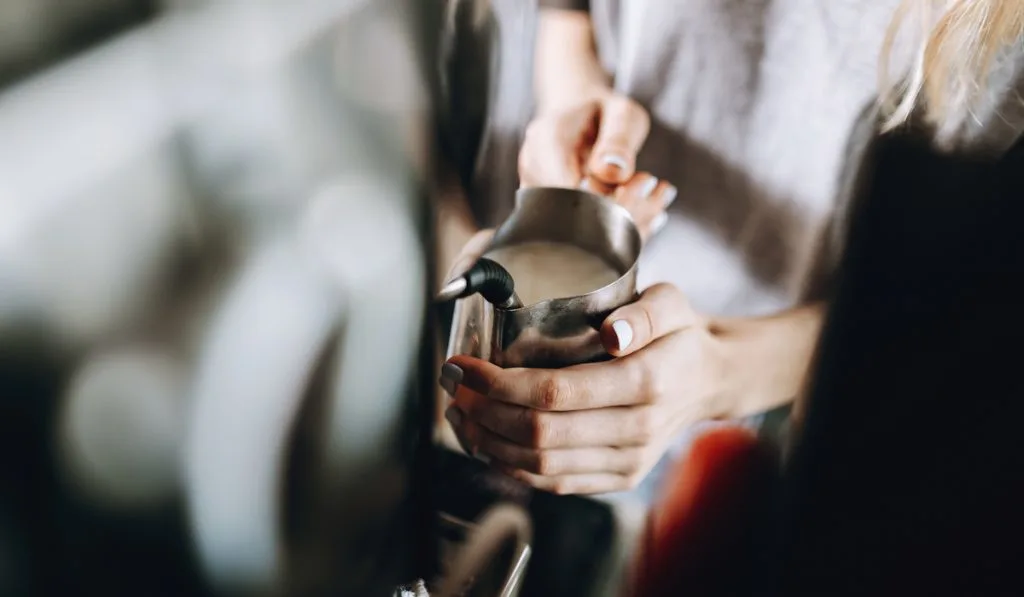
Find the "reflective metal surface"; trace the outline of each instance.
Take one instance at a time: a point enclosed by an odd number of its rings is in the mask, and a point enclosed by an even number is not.
[[[609,200],[580,190],[547,188],[533,188],[518,191],[516,211],[497,230],[488,251],[528,242],[545,241],[571,244],[600,257],[619,271],[621,276],[611,284],[584,295],[550,300],[511,310],[496,309],[477,296],[462,299],[456,304],[448,351],[449,356],[464,354],[488,360],[503,367],[529,367],[554,368],[598,360],[608,357],[598,337],[599,326],[608,313],[636,298],[637,263],[641,249],[641,237],[628,212]]]

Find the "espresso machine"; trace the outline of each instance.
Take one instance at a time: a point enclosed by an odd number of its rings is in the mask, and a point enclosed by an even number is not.
[[[76,46],[48,3],[20,2],[0,18],[32,39],[7,49],[8,84],[0,93],[0,384],[4,451],[0,506],[0,593],[15,595],[81,594],[279,594],[390,595],[398,585],[423,576],[432,545],[423,523],[431,517],[426,480],[434,373],[429,306],[432,234],[429,192],[435,163],[436,60],[442,5],[400,1],[320,0],[235,2],[170,0],[162,3],[107,2],[109,26]]]

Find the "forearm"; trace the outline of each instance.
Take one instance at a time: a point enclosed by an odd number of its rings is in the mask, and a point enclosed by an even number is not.
[[[537,111],[541,113],[562,110],[606,93],[610,90],[609,78],[602,68],[598,59],[590,16],[586,10],[541,7],[535,49],[534,83]],[[549,1],[545,5],[567,5],[565,1],[555,2]]]
[[[721,343],[725,360],[722,379],[723,389],[721,394],[729,403],[730,416],[737,418],[760,413],[792,402],[802,391],[808,375],[824,319],[825,303],[821,302],[798,307],[774,316],[748,319],[723,319],[712,322],[712,333]]]

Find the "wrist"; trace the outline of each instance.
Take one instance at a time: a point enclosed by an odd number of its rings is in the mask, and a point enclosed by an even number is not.
[[[555,89],[550,89],[544,93],[538,92],[534,116],[539,117],[566,112],[584,105],[602,101],[615,94],[610,86],[600,82],[588,81],[560,82]]]
[[[538,27],[534,61],[536,110],[538,115],[561,111],[592,101],[598,100],[612,93],[610,78],[601,66],[597,53],[590,16],[586,11],[574,11],[546,9],[541,11]]]
[[[734,363],[737,359],[735,343],[729,338],[718,333],[716,321],[705,320],[702,331],[705,340],[702,352],[704,356],[703,365],[704,371],[702,391],[699,402],[703,404],[704,410],[701,414],[700,420],[725,420],[737,418],[737,397],[743,393],[738,390],[735,376],[730,373],[736,370]]]
[[[824,307],[821,303],[798,307],[770,317],[716,319],[709,322],[708,329],[716,348],[717,362],[713,396],[717,417],[732,419],[755,415],[792,402],[802,389],[809,371],[823,319]]]

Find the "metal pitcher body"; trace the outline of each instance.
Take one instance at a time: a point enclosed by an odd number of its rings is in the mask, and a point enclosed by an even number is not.
[[[546,300],[514,309],[497,309],[476,294],[456,302],[447,357],[462,354],[488,360],[502,367],[556,368],[607,359],[608,355],[601,344],[598,331],[602,322],[611,312],[636,299],[637,264],[642,244],[640,235],[628,211],[609,199],[579,190],[551,188],[521,189],[517,194],[516,208],[507,220],[497,229],[485,256],[498,249],[531,242],[551,242],[573,245],[601,258],[620,274],[612,283],[582,295]]]

